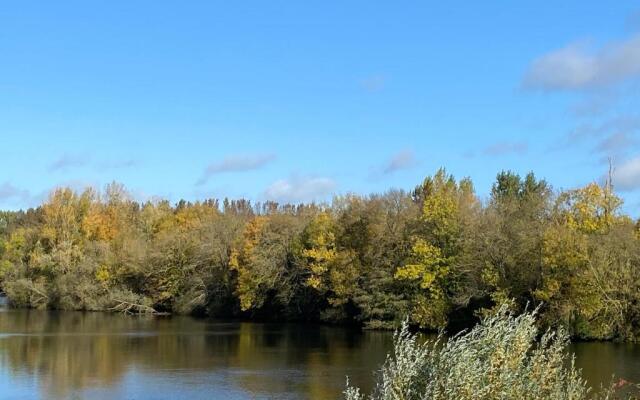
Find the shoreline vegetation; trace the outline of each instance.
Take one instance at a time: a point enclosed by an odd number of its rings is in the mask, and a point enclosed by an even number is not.
[[[393,350],[378,373],[376,386],[371,395],[366,397],[357,387],[350,386],[348,382],[344,394],[345,400],[417,400],[422,399],[445,400],[491,400],[495,399],[562,400],[593,400],[636,399],[640,385],[623,380],[596,389],[589,387],[574,364],[574,356],[568,352],[569,336],[562,327],[558,331],[548,330],[541,334],[536,325],[537,310],[516,316],[509,311],[509,305],[505,304],[492,315],[486,315],[472,330],[447,339],[441,334],[437,340],[421,343],[416,335],[410,333],[408,322],[404,322],[400,330],[395,333]]]
[[[454,332],[474,326],[481,318],[494,314],[504,303],[511,312],[521,313],[530,305],[538,308],[537,327],[561,329],[574,339],[636,341],[640,336],[640,223],[621,211],[622,200],[616,195],[610,180],[567,191],[554,191],[551,186],[531,173],[523,177],[511,172],[499,172],[487,199],[479,199],[469,178],[457,180],[442,168],[410,192],[398,190],[366,196],[350,195],[337,197],[329,204],[279,204],[271,202],[253,204],[246,200],[207,200],[199,202],[134,201],[121,184],[109,184],[102,193],[90,188],[80,193],[67,188],[57,188],[41,206],[24,211],[0,211],[0,286],[13,306],[49,309],[107,311],[129,313],[170,313],[280,321],[318,321],[340,324],[356,324],[373,329],[396,329],[407,315],[411,325],[422,329]]]

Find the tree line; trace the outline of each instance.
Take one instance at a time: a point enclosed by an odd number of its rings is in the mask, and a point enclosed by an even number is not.
[[[75,310],[109,310],[129,313],[164,312],[257,319],[304,320],[357,324],[370,328],[394,328],[407,316],[413,324],[429,329],[468,327],[506,302],[514,313],[539,306],[541,326],[561,326],[576,338],[632,340],[640,336],[640,224],[621,211],[622,202],[609,182],[558,192],[532,173],[523,177],[508,171],[499,172],[487,199],[480,200],[470,179],[456,179],[442,168],[411,191],[394,190],[367,196],[349,195],[337,197],[329,204],[279,204],[271,202],[253,204],[246,200],[207,200],[198,202],[134,201],[121,184],[109,184],[101,193],[91,188],[80,193],[67,188],[56,189],[42,206],[24,211],[0,213],[0,285],[14,306]]]

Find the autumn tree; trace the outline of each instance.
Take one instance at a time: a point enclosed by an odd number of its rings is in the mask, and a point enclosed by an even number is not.
[[[451,306],[451,299],[456,290],[457,281],[460,271],[458,263],[463,249],[465,235],[478,206],[471,181],[467,178],[457,182],[453,176],[446,173],[445,169],[441,169],[432,177],[428,177],[415,191],[415,197],[420,203],[422,212],[420,216],[410,255],[406,263],[398,268],[395,275],[396,279],[411,282],[410,288],[415,292],[411,314],[413,320],[425,327],[436,328],[445,326]]]
[[[408,315],[414,324],[427,328],[462,328],[471,326],[480,317],[493,314],[495,305],[507,304],[516,312],[530,305],[540,306],[540,323],[545,326],[564,326],[573,336],[589,339],[636,339],[640,334],[640,234],[639,223],[621,212],[621,202],[609,181],[557,193],[532,173],[522,176],[510,171],[499,172],[486,201],[480,202],[469,179],[457,180],[441,168],[410,193],[395,189],[384,194],[338,196],[329,204],[279,204],[275,202],[252,203],[246,199],[189,201],[136,201],[121,185],[113,183],[101,190],[89,189],[79,192],[66,188],[56,189],[40,207],[24,211],[0,213],[0,287],[14,305],[42,308],[136,312],[164,312],[261,319],[308,320],[360,324],[369,328],[395,328]]]

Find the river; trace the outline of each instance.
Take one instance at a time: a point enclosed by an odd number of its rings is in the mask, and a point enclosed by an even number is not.
[[[0,309],[0,398],[5,399],[244,399],[339,399],[347,374],[354,383],[369,389],[373,382],[373,372],[383,361],[392,344],[392,333],[366,331],[317,325],[291,324],[267,324],[217,321],[180,316],[166,317],[130,317],[118,314]],[[578,343],[571,345],[585,376],[593,386],[609,380],[612,374],[634,381],[640,381],[640,345],[607,343]]]

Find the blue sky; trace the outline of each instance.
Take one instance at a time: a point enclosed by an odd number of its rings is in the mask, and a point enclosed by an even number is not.
[[[615,164],[614,183],[626,200],[626,211],[640,216],[640,5],[635,1],[493,2],[280,2],[46,1],[4,3],[0,11],[0,208],[13,209],[38,204],[57,185],[101,187],[112,180],[124,183],[140,201],[155,196],[167,198],[246,197],[256,200],[302,201],[330,199],[333,193],[375,193],[392,187],[410,189],[442,165],[458,177],[471,176],[481,196],[486,196],[497,172],[503,168],[525,173],[531,170],[562,190],[601,179],[610,156]]]

